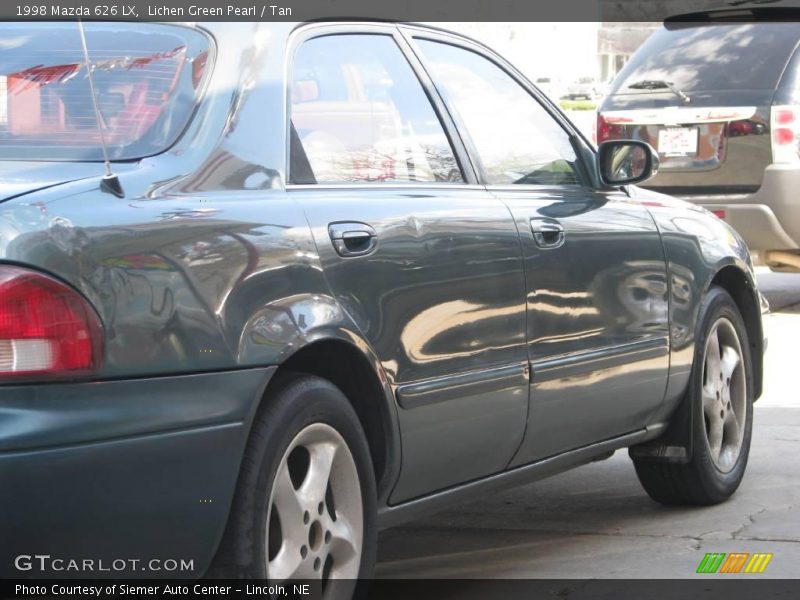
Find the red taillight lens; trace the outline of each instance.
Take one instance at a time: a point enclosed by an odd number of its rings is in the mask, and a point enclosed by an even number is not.
[[[48,375],[65,376],[88,374],[99,368],[102,355],[102,328],[99,318],[87,301],[73,289],[46,275],[20,267],[0,266],[0,379],[7,377]]]
[[[788,105],[776,105],[771,108],[771,140],[773,163],[800,163],[800,106]]]
[[[779,145],[792,144],[795,140],[795,136],[794,132],[790,129],[786,128],[776,128],[773,133],[774,138],[774,142]]]
[[[597,143],[615,139],[621,139],[625,138],[625,126],[612,123],[610,123],[602,113],[598,113],[597,118]]]
[[[775,108],[774,120],[775,124],[780,125],[787,125],[792,123],[796,120],[794,110],[786,108]]]

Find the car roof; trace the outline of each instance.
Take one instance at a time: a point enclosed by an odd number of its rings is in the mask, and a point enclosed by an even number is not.
[[[443,34],[451,38],[457,39],[478,47],[490,54],[496,55],[495,51],[488,45],[468,35],[443,27],[427,23],[408,21],[398,21],[374,19],[360,19],[349,17],[351,18],[330,18],[293,22],[279,22],[274,25],[281,24],[287,26],[287,32],[292,32],[305,27],[328,25],[351,25],[355,26],[364,25],[395,25],[417,30],[426,31],[436,34]],[[214,32],[218,26],[240,25],[249,29],[253,26],[250,22],[231,22],[195,21],[193,22],[173,22],[173,24],[186,26],[192,28],[199,27]],[[272,23],[259,21],[258,26],[269,28]]]

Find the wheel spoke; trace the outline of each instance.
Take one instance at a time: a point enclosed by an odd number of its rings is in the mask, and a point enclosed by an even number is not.
[[[737,351],[732,347],[726,345],[722,347],[722,351],[720,365],[722,374],[726,381],[730,379],[738,366],[740,362],[740,357]]]
[[[724,426],[724,421],[717,412],[711,412],[713,413],[707,416],[709,426],[708,439],[711,451],[714,458],[718,460],[720,456],[722,446]]]
[[[300,499],[291,480],[285,459],[278,471],[274,485],[273,503],[278,515],[281,525],[281,530],[285,541],[290,540],[297,546],[298,552],[302,541],[303,509]]]
[[[316,443],[307,447],[310,455],[310,461],[307,475],[301,488],[303,495],[312,502],[324,500],[330,478],[332,466],[337,452],[337,446],[332,443]]]
[[[357,549],[361,542],[354,539],[355,535],[352,527],[344,518],[340,517],[335,521],[330,522],[329,527],[332,537],[330,544],[330,552],[333,556],[336,565],[341,566],[359,555]]]
[[[717,408],[717,396],[718,392],[717,387],[710,383],[703,386],[702,391],[702,397],[704,413],[708,415]]]
[[[719,381],[719,377],[721,373],[721,360],[718,330],[715,328],[709,337],[707,344],[707,348],[705,360],[705,369],[706,375],[704,383],[717,385]]]
[[[731,443],[734,445],[738,446],[741,435],[740,423],[738,418],[732,409],[731,410],[726,413],[724,422],[727,439],[726,442]]]
[[[273,560],[268,562],[268,577],[271,582],[280,583],[290,580],[294,580],[308,577],[303,568],[303,560],[299,550],[292,544],[285,543]]]

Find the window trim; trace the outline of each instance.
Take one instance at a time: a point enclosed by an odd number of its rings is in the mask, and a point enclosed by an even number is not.
[[[477,187],[483,189],[462,137],[438,91],[397,25],[389,23],[313,23],[296,28],[289,37],[286,48],[284,66],[284,92],[283,129],[285,156],[286,190],[299,189],[398,189],[450,188],[465,189]],[[295,60],[298,51],[304,43],[313,39],[336,35],[379,35],[391,37],[401,55],[407,62],[429,102],[449,143],[462,175],[463,182],[432,181],[362,182],[328,182],[308,184],[299,184],[291,182],[291,115],[292,109],[291,94]]]
[[[474,40],[442,30],[434,30],[411,25],[403,25],[399,28],[433,82],[432,75],[423,51],[415,41],[419,39],[445,44],[476,54],[492,63],[504,72],[525,91],[548,113],[570,138],[576,138],[593,156],[596,152],[594,145],[566,119],[557,106],[534,86],[521,72],[488,47]],[[500,191],[553,188],[554,184],[541,184],[533,183],[513,184],[505,183],[499,184],[489,183],[477,149],[464,123],[458,123],[457,129],[463,129],[462,137],[471,161],[475,168],[479,183],[490,191]],[[594,175],[594,170],[585,164],[585,154],[578,148],[574,148],[579,172],[584,181],[578,184],[562,184],[559,188],[599,190],[603,187]],[[436,88],[443,102],[441,92]]]

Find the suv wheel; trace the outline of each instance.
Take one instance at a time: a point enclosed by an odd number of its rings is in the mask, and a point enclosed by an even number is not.
[[[268,579],[276,583],[299,580],[322,580],[323,598],[352,597],[357,579],[371,577],[376,551],[376,496],[374,475],[365,436],[354,410],[342,392],[329,382],[314,376],[291,374],[270,385],[269,398],[256,417],[244,457],[236,494],[225,536],[212,571],[213,575]]]
[[[705,300],[701,312],[693,367],[686,399],[692,409],[691,430],[692,453],[690,462],[683,464],[657,462],[643,458],[635,458],[634,463],[638,477],[645,490],[654,500],[668,504],[712,505],[728,499],[738,487],[743,477],[747,462],[752,434],[753,406],[753,389],[751,361],[747,333],[737,306],[726,291],[718,287],[712,287]]]

